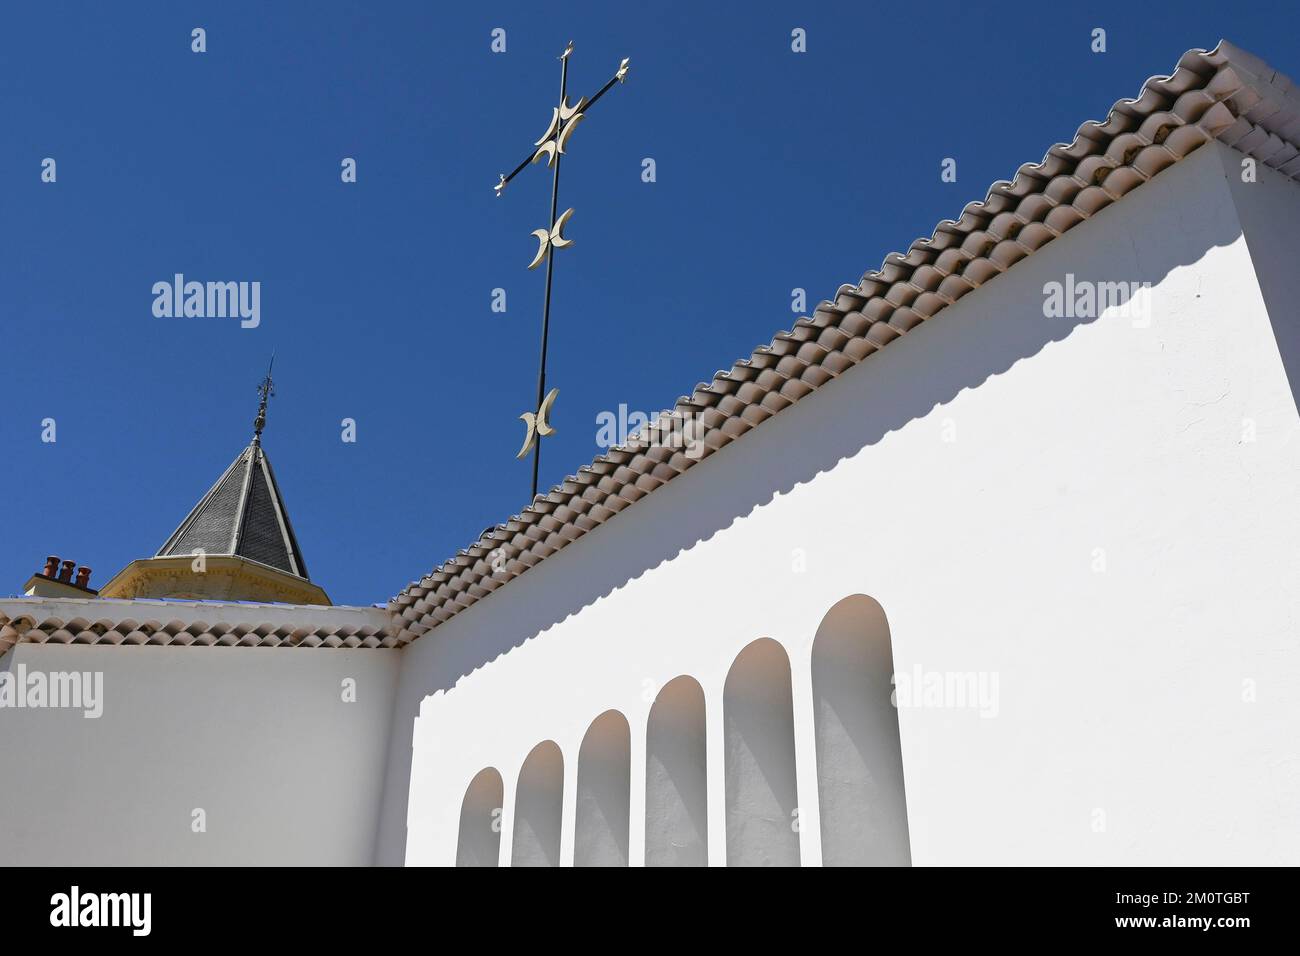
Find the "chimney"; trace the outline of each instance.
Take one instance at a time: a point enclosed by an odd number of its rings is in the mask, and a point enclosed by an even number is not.
[[[78,567],[74,560],[64,560],[52,554],[46,560],[43,570],[32,575],[23,587],[23,592],[26,597],[47,598],[63,598],[84,599],[96,597],[98,592],[90,587],[91,567]]]

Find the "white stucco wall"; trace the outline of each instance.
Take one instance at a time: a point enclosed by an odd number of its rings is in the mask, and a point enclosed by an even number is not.
[[[370,649],[19,645],[0,659],[0,670],[101,672],[103,676],[103,714],[90,720],[80,710],[0,708],[0,764],[5,806],[0,865],[365,865],[373,860],[376,819],[399,655],[395,650]],[[343,702],[342,681],[356,680],[356,703]],[[195,808],[205,811],[206,832],[193,832]]]
[[[1213,143],[830,384],[404,650],[378,851],[380,862],[453,863],[464,788],[486,766],[504,776],[501,862],[509,862],[517,772],[539,741],[556,740],[564,756],[562,861],[571,861],[579,746],[592,719],[615,708],[631,723],[631,863],[643,861],[646,718],[656,690],[681,673],[694,676],[707,694],[709,861],[726,861],[722,690],[732,660],[754,639],[771,636],[786,648],[792,668],[801,861],[821,862],[809,649],[823,614],[850,594],[874,597],[889,618],[895,669],[997,674],[996,717],[970,709],[901,709],[900,719],[912,861],[917,864],[1158,864],[1299,863],[1300,652],[1297,648],[1300,424],[1260,285],[1295,343],[1295,250],[1300,247],[1296,184],[1262,176],[1241,219],[1282,253],[1269,260],[1247,245],[1224,171],[1237,172],[1239,156]],[[1044,318],[1042,286],[1071,272],[1077,279],[1150,281],[1153,318],[1146,328],[1113,314],[1092,321]]]

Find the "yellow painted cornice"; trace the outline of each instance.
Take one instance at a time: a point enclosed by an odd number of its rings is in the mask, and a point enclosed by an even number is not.
[[[158,557],[133,561],[99,590],[103,598],[164,598],[225,601],[261,601],[292,604],[331,605],[330,600],[322,588],[305,579],[239,556],[208,555],[201,557]]]

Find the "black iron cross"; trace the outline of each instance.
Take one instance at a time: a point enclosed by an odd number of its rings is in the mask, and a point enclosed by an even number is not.
[[[554,433],[548,419],[559,389],[546,390],[546,366],[554,256],[555,251],[571,245],[573,241],[564,237],[563,231],[574,210],[570,208],[557,217],[560,161],[578,124],[601,97],[617,83],[622,83],[628,71],[629,58],[623,58],[614,76],[591,99],[581,98],[571,106],[567,99],[567,68],[573,45],[571,40],[560,58],[562,66],[559,105],[555,107],[547,130],[534,145],[534,150],[508,175],[501,175],[494,189],[499,197],[511,181],[526,167],[544,158],[553,171],[549,226],[531,233],[538,241],[538,249],[528,268],[534,269],[545,260],[546,271],[537,395],[534,410],[520,415],[527,428],[524,443],[516,457],[522,460],[530,450],[534,451],[532,474],[532,497],[536,498],[540,460],[541,439]]]

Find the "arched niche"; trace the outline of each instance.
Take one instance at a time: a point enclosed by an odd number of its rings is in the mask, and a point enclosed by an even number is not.
[[[630,729],[626,718],[617,710],[609,710],[597,717],[590,726],[580,748],[577,780],[574,859],[575,866],[627,866],[629,849],[630,779]]]
[[[796,866],[800,864],[791,673],[788,657],[779,642],[764,638],[747,645],[732,664],[724,687],[727,847],[728,866]]]
[[[548,740],[537,745],[528,755],[519,773],[516,792],[512,856],[511,866],[560,866],[560,852],[563,786],[563,757],[558,744]]]
[[[472,779],[465,792],[461,809],[456,860],[457,867],[498,867],[500,848],[500,820],[504,797],[504,787],[501,775],[495,768],[488,767],[482,770]]]
[[[891,701],[893,662],[889,625],[881,605],[867,596],[855,595],[839,602],[823,617],[811,651],[823,865],[906,866],[911,863],[898,713]]]
[[[708,866],[707,787],[705,699],[701,685],[690,676],[680,676],[666,684],[657,695],[648,719],[646,749],[645,866]]]

